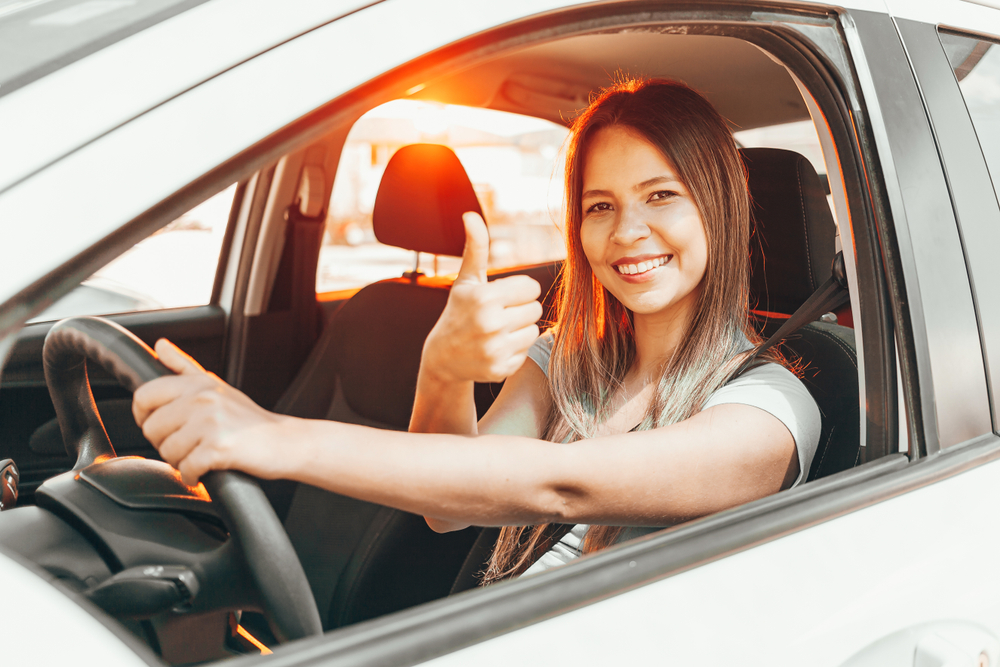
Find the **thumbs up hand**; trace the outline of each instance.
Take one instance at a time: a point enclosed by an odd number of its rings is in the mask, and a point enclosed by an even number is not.
[[[489,238],[485,223],[479,214],[468,212],[463,215],[466,237],[462,266],[453,284],[446,307],[424,344],[421,370],[447,382],[499,382],[512,374],[525,362],[527,350],[540,333],[536,324],[542,313],[542,306],[537,300],[541,289],[539,283],[530,277],[518,275],[487,282]]]

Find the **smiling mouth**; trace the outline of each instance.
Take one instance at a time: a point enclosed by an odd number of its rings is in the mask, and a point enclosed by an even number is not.
[[[636,263],[623,263],[614,266],[621,275],[633,275],[642,274],[647,272],[669,262],[672,258],[672,254],[659,257]]]

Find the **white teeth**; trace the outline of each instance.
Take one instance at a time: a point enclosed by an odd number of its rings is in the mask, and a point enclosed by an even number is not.
[[[662,265],[670,258],[664,257],[660,257],[653,259],[644,261],[637,264],[617,265],[616,268],[622,275],[631,275],[643,273]]]

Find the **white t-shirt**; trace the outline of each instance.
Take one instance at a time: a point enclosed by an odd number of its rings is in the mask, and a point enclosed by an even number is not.
[[[704,405],[702,410],[719,405],[736,403],[753,406],[772,414],[786,426],[795,441],[799,464],[799,474],[793,485],[799,484],[808,474],[818,443],[821,427],[821,416],[817,405],[802,382],[786,368],[778,364],[766,363],[745,372],[713,393]],[[582,545],[588,526],[579,523],[526,571],[525,575],[534,574],[567,562],[582,555]],[[548,332],[538,338],[529,350],[528,355],[548,376],[548,368],[554,337]]]

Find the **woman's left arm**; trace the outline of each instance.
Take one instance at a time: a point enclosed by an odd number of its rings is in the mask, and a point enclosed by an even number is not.
[[[269,413],[165,343],[156,347],[164,361],[181,374],[148,383],[136,391],[133,408],[138,424],[166,461],[177,467],[189,484],[213,469],[237,469],[262,478],[286,478],[322,487],[334,492],[428,516],[478,525],[520,525],[550,522],[656,525],[701,516],[773,493],[790,485],[799,472],[794,439],[781,421],[759,408],[737,404],[718,405],[677,424],[650,431],[614,435],[566,444],[508,435],[470,436],[403,433],[327,421],[306,420]]]

